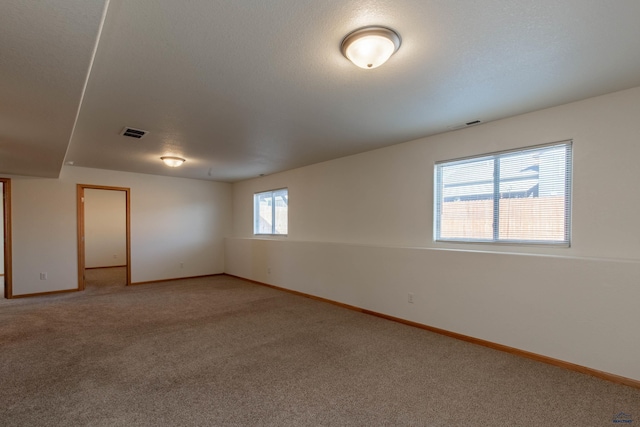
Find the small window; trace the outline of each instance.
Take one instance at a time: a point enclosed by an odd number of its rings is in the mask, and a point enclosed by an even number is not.
[[[571,186],[572,146],[570,141],[452,161],[438,162],[435,167],[435,241],[496,242],[534,244],[538,243],[570,245]]]
[[[288,189],[281,189],[277,190],[269,191],[254,194],[254,234],[271,235],[284,235],[288,234]]]

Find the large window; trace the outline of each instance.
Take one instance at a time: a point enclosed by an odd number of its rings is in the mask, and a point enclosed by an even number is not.
[[[435,240],[440,241],[536,243],[570,245],[571,181],[572,146],[570,141],[452,161],[438,162],[435,167]]]
[[[288,189],[280,189],[278,190],[268,191],[254,194],[254,234],[284,235],[288,234]]]

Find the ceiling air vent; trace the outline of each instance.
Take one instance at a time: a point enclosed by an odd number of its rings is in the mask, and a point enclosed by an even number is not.
[[[146,135],[147,135],[148,131],[133,128],[127,127],[125,127],[121,132],[120,134],[124,136],[130,137],[138,139],[142,138]]]

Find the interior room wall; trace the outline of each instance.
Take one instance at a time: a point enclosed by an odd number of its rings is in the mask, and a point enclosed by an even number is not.
[[[77,288],[77,256],[76,183],[123,187],[131,188],[131,239],[132,283],[222,273],[224,268],[223,238],[231,226],[230,184],[196,180],[65,166],[59,179],[48,179],[12,176],[13,236],[13,294],[17,295],[73,289]],[[47,272],[47,280],[40,280],[40,272]]]
[[[640,196],[635,187],[640,178],[637,160],[640,156],[640,88],[627,90],[464,129],[256,179],[233,184],[233,237],[226,239],[226,272],[231,274],[303,292],[638,380],[640,376],[640,341],[634,339],[640,315],[635,306],[640,297],[640,235],[636,233]],[[573,140],[572,247],[527,246],[438,243],[433,241],[434,162],[564,140]],[[289,188],[289,236],[255,239],[252,233],[252,193],[284,187]],[[414,303],[408,303],[408,293],[414,293]]]
[[[91,189],[85,189],[84,194],[85,200],[84,204],[85,246],[85,267],[90,268],[120,266],[126,265],[126,192],[122,191]]]

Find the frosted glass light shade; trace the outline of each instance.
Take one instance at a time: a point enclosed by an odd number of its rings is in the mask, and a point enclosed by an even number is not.
[[[342,43],[341,49],[344,56],[353,62],[356,66],[366,69],[373,69],[385,63],[399,48],[401,43],[399,35],[393,30],[383,27],[366,27],[357,30],[346,36]]]
[[[162,156],[161,159],[167,166],[172,167],[177,167],[183,164],[186,160],[182,158],[178,157],[170,156]]]

